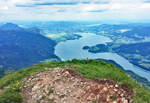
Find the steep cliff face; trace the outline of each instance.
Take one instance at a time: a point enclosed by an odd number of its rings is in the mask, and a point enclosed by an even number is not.
[[[20,102],[29,103],[103,103],[150,103],[150,99],[149,97],[150,93],[149,90],[144,88],[140,85],[128,75],[124,72],[120,70],[113,65],[100,60],[71,60],[73,61],[59,62],[49,62],[42,64],[35,65],[29,68],[20,70],[1,79],[0,80],[0,103],[22,103]]]

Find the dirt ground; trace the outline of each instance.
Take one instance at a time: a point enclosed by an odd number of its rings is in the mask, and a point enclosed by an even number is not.
[[[24,99],[24,103],[131,103],[131,99],[133,95],[133,91],[125,86],[116,83],[110,80],[89,79],[86,78],[74,71],[69,69],[65,69],[55,68],[54,69],[45,71],[43,72],[37,73],[29,77],[24,81],[23,86],[22,94]]]

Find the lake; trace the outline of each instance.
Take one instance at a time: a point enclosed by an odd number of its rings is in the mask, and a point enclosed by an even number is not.
[[[63,60],[66,61],[64,60],[78,59],[103,59],[112,60],[114,61],[121,66],[126,70],[129,70],[135,73],[140,76],[146,78],[149,82],[150,80],[150,72],[148,71],[146,71],[132,64],[127,60],[121,56],[115,53],[109,53],[111,52],[103,53],[98,53],[94,54],[82,49],[85,46],[93,46],[97,44],[106,44],[107,42],[111,42],[113,41],[109,38],[104,36],[97,35],[92,33],[75,33],[83,36],[79,39],[73,40],[66,40],[68,41],[58,43],[55,48],[55,54]]]

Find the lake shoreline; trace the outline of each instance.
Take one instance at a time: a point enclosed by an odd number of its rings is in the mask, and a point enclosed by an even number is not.
[[[70,40],[63,42],[58,43],[55,48],[55,54],[64,61],[74,59],[88,59],[86,58],[92,59],[96,59],[100,58],[101,59],[112,60],[116,62],[118,64],[124,68],[124,70],[129,70],[142,77],[148,79],[146,80],[150,81],[150,77],[149,73],[145,71],[142,69],[138,68],[132,64],[127,60],[123,57],[115,53],[98,53],[96,54],[90,53],[87,51],[83,50],[83,48],[85,45],[92,46],[98,44],[105,44],[113,41],[109,38],[104,36],[100,36],[95,34],[89,33],[77,33],[82,36],[80,39],[76,40]]]

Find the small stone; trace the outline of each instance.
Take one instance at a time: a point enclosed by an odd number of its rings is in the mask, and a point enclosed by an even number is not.
[[[121,99],[122,103],[129,103],[127,102],[129,101],[124,98]]]
[[[43,96],[41,95],[37,97],[37,100],[41,100]]]
[[[113,103],[117,103],[117,101],[113,101]]]
[[[119,95],[122,97],[125,95],[123,94]]]
[[[116,83],[115,87],[118,88],[119,87]]]
[[[116,92],[119,90],[115,89],[113,90]]]
[[[39,86],[35,85],[32,89],[33,92],[39,89]]]
[[[107,91],[108,90],[106,86],[105,88],[104,86],[103,91]]]
[[[60,76],[60,73],[58,73],[57,76]]]
[[[69,76],[69,72],[67,70],[64,74],[67,76],[68,74]]]
[[[90,86],[87,86],[86,89],[90,89]]]

